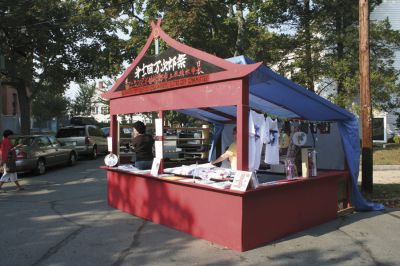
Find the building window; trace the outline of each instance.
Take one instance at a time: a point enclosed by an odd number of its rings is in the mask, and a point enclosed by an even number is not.
[[[91,107],[91,113],[93,114],[97,114],[97,107],[95,106],[93,107]]]
[[[101,107],[101,112],[104,116],[105,115],[109,114],[109,111],[107,106],[105,107]]]
[[[17,95],[18,94],[14,93],[12,95],[12,115],[14,115],[14,117],[17,113]]]

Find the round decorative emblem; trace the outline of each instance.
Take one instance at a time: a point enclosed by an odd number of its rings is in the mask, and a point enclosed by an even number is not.
[[[111,153],[106,156],[105,155],[104,161],[106,166],[111,166],[109,167],[115,166],[118,162],[118,156],[112,153]]]
[[[295,132],[292,137],[292,141],[294,145],[298,146],[302,146],[305,145],[305,144],[307,140],[307,134],[301,131],[297,132]]]

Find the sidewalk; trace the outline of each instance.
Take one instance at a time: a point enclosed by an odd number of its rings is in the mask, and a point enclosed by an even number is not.
[[[373,168],[374,172],[375,170],[378,171],[382,171],[389,170],[400,171],[400,165],[374,165]]]
[[[376,184],[400,184],[400,165],[375,165],[373,168],[373,183]],[[358,181],[361,182],[362,177],[362,173],[360,169],[360,171]]]
[[[393,171],[385,170],[383,171],[374,171],[373,178],[373,183],[376,184],[400,184],[400,170],[396,171]]]

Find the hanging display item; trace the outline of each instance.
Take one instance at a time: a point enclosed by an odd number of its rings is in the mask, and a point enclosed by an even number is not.
[[[328,122],[321,122],[317,124],[317,128],[319,129],[320,134],[330,134],[330,123]]]
[[[316,134],[318,130],[316,123],[311,123],[309,124],[311,133]]]

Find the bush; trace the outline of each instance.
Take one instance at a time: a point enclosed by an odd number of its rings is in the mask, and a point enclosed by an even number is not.
[[[394,143],[399,144],[400,144],[400,135],[395,135],[393,138]]]

